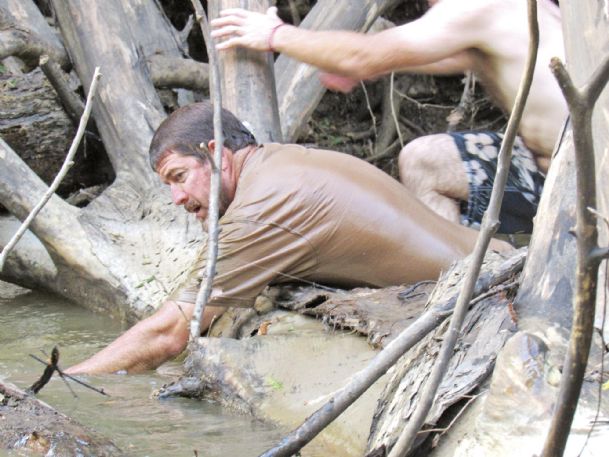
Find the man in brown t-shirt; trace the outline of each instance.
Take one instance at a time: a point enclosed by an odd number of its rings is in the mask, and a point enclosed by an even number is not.
[[[284,282],[307,281],[344,287],[363,286],[386,286],[436,278],[450,263],[467,255],[473,248],[477,233],[471,229],[446,221],[429,210],[396,181],[372,165],[346,154],[305,148],[297,145],[270,144],[258,146],[250,132],[229,112],[224,111],[222,123],[226,140],[223,148],[221,213],[218,258],[212,293],[203,318],[202,328],[206,329],[212,318],[230,306],[249,307],[265,286]],[[171,190],[173,201],[202,220],[206,219],[209,193],[210,157],[214,150],[212,105],[208,103],[199,103],[177,110],[164,121],[155,134],[150,149],[151,164]],[[139,323],[91,358],[69,369],[68,373],[87,372],[137,371],[153,368],[182,351],[187,343],[188,328],[181,311],[191,316],[206,258],[204,245],[187,281],[155,314]],[[495,249],[510,249],[505,243],[494,242]],[[198,148],[198,144],[208,144],[208,152]]]

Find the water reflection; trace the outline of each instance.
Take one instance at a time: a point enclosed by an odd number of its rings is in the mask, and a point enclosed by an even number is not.
[[[40,399],[83,424],[95,429],[112,440],[130,456],[193,456],[196,449],[199,455],[208,457],[221,456],[245,457],[258,455],[277,441],[282,434],[270,425],[226,411],[213,402],[182,399],[157,400],[149,398],[152,391],[173,379],[165,373],[179,369],[179,363],[174,363],[169,370],[129,376],[109,375],[86,377],[87,382],[104,389],[112,397],[105,397],[76,385],[72,386],[79,398],[74,398],[61,379],[56,377],[37,395]],[[124,330],[120,324],[108,318],[95,314],[58,298],[35,292],[30,292],[0,283],[0,380],[6,380],[24,389],[30,386],[42,373],[43,366],[27,354],[34,354],[44,359],[41,349],[48,353],[56,344],[60,351],[60,366],[66,367],[92,354],[112,340]]]

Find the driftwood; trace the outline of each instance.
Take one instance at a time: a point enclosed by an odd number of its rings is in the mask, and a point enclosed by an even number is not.
[[[36,68],[39,57],[44,54],[48,55],[65,69],[69,69],[70,63],[66,51],[58,38],[53,32],[38,9],[31,1],[21,2],[14,0],[0,0],[0,60],[10,56],[18,57],[26,63],[28,69]]]
[[[161,15],[154,2],[107,2],[101,5],[97,2],[61,1],[53,4],[64,39],[75,61],[76,72],[82,81],[88,81],[95,65],[103,66],[103,77],[94,113],[96,123],[116,174],[114,184],[84,210],[76,209],[55,198],[50,201],[32,227],[34,233],[50,250],[56,267],[50,287],[69,299],[128,318],[139,317],[162,301],[179,280],[195,253],[192,246],[198,244],[201,236],[200,226],[173,207],[148,164],[146,153],[152,133],[165,114],[149,77],[144,57],[140,54],[143,49],[179,49],[175,35],[162,33],[163,18],[151,19],[145,15]],[[2,159],[0,198],[14,215],[25,218],[45,188],[30,171],[13,157],[13,151],[6,149]],[[15,192],[27,182],[28,192],[22,199],[15,199]],[[160,29],[153,34],[143,25],[157,24]],[[31,265],[30,274],[36,277],[36,265]],[[20,262],[18,248],[14,254],[16,262]],[[98,33],[100,39],[89,39]],[[132,41],[137,36],[142,43]]]
[[[468,313],[464,321],[462,332],[450,361],[449,365],[436,394],[433,406],[426,418],[422,432],[418,434],[413,446],[415,448],[422,445],[425,439],[438,432],[436,427],[449,407],[458,403],[481,386],[492,372],[497,355],[515,329],[515,324],[510,313],[509,300],[501,292],[496,296],[485,298]],[[422,389],[429,380],[432,368],[447,330],[448,325],[444,325],[423,339],[406,355],[392,371],[390,380],[380,400],[374,419],[370,437],[368,450],[370,455],[387,455],[380,450],[392,449],[404,424],[410,420],[420,399]],[[426,434],[425,429],[435,429]]]
[[[152,79],[156,88],[183,88],[201,92],[209,90],[209,64],[198,62],[191,59],[186,59],[178,57],[170,57],[163,55],[154,55],[148,58],[148,63]]]
[[[26,231],[33,220],[58,188],[60,184],[73,164],[73,160],[79,145],[84,135],[85,130],[92,108],[92,100],[96,93],[97,84],[100,77],[99,68],[96,68],[87,101],[78,130],[62,166],[50,187],[25,219],[19,229],[3,249],[0,255],[0,272],[3,270],[6,259],[9,253]]]
[[[107,439],[84,427],[45,403],[22,391],[13,385],[0,382],[0,448],[20,452],[25,451],[29,455],[74,455],[116,456],[123,455],[123,452]]]
[[[22,159],[45,183],[50,184],[60,168],[75,132],[75,127],[58,102],[52,87],[48,83],[41,71],[37,69],[27,74],[19,75],[0,75],[0,103],[2,107],[2,117],[0,121],[0,135],[12,149],[19,152]],[[93,136],[89,135],[77,154],[74,167],[59,188],[60,195],[66,195],[80,188],[101,184],[111,180],[114,174],[98,143]]]
[[[85,108],[84,104],[78,95],[75,94],[73,89],[70,85],[69,79],[57,63],[49,59],[48,55],[42,55],[39,62],[41,69],[56,92],[66,112],[71,119],[74,125],[77,126]]]

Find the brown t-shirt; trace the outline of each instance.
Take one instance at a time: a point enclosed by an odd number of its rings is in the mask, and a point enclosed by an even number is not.
[[[372,165],[346,154],[330,151],[309,149],[296,145],[267,144],[259,148],[246,159],[239,178],[235,197],[220,221],[219,248],[216,271],[209,305],[249,307],[266,285],[303,280],[344,287],[363,286],[387,286],[434,278],[454,260],[470,252],[476,237],[463,227],[444,220],[427,209],[398,182]],[[206,250],[204,246],[187,280],[174,299],[194,303],[206,262]]]

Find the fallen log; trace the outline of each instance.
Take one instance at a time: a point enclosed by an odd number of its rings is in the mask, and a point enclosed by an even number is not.
[[[47,404],[24,392],[12,384],[0,382],[0,448],[8,450],[26,451],[28,455],[63,455],[67,456],[86,455],[94,455],[100,457],[109,457],[123,455],[122,451],[112,442],[57,411]]]
[[[52,182],[63,162],[76,129],[58,101],[55,92],[39,68],[29,73],[20,75],[0,75],[0,106],[2,106],[2,115],[0,119],[0,135],[36,174],[48,185]],[[114,173],[103,150],[89,136],[89,140],[80,148],[74,160],[74,166],[60,186],[59,195],[66,196],[80,188],[109,183],[114,177]]]
[[[47,54],[65,70],[69,69],[70,63],[67,53],[58,37],[51,29],[38,9],[31,0],[0,0],[0,60],[10,56],[19,57],[26,65],[29,71],[37,66],[39,57],[43,54]]]
[[[306,422],[282,443],[280,452],[266,455],[290,455],[306,444],[352,403],[392,365],[410,347],[417,344],[408,357],[410,364],[406,370],[411,377],[424,379],[433,360],[427,351],[437,351],[437,339],[444,327],[432,336],[424,337],[449,315],[456,299],[460,274],[455,273],[447,278],[431,300],[434,305],[411,324],[410,303],[419,311],[422,298],[413,287],[392,288],[377,290],[357,289],[351,293],[344,291],[298,289],[276,294],[278,304],[306,313],[320,315],[329,327],[339,326],[365,333],[379,344],[386,344],[386,349],[368,362],[354,362],[344,352],[328,362],[328,354],[345,335],[339,332],[334,336],[334,343],[325,335],[323,349],[314,337],[307,337],[308,327],[300,328],[294,324],[291,336],[280,340],[276,334],[289,317],[284,314],[271,314],[258,318],[264,321],[253,333],[251,327],[241,334],[257,336],[239,341],[225,338],[200,338],[188,357],[186,378],[162,391],[161,395],[210,396],[233,408],[292,427],[297,418],[313,413]],[[453,361],[453,369],[436,412],[439,418],[445,410],[482,382],[490,371],[496,354],[509,334],[498,330],[511,325],[511,316],[505,298],[490,296],[480,300],[468,316],[465,334]],[[500,257],[488,261],[476,290],[477,295],[509,278],[522,267],[525,253],[504,262]],[[340,425],[332,424],[333,434],[358,421],[364,424],[371,420],[372,410],[359,406],[354,420],[353,412],[339,418]],[[317,381],[309,383],[293,375],[298,363],[306,363],[308,375]],[[375,430],[384,436],[385,416],[382,409],[376,416]],[[303,351],[309,351],[311,346],[319,346],[309,357],[315,357],[315,370],[304,360]],[[374,397],[373,408],[381,386],[376,382],[375,393],[366,392],[366,398]],[[284,416],[285,403],[289,403],[293,414],[288,422]],[[407,328],[397,338],[392,330],[401,325]],[[379,298],[394,295],[389,307]],[[383,404],[390,404],[392,395],[387,393]],[[279,400],[275,388],[287,393]],[[400,399],[416,397],[416,390],[405,397],[398,395]],[[458,366],[470,372],[466,377]],[[338,369],[344,378],[336,380]],[[477,344],[469,344],[478,337]],[[307,407],[303,409],[303,398]],[[325,362],[321,362],[322,352]]]

